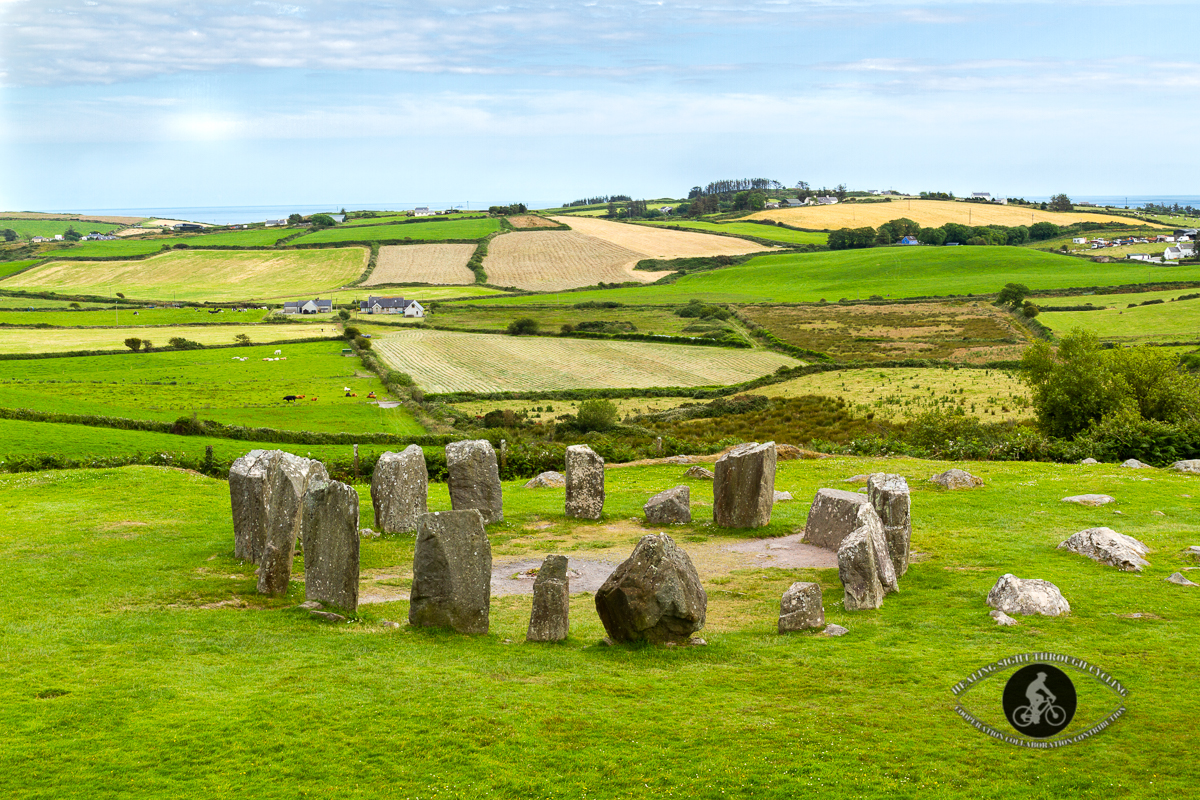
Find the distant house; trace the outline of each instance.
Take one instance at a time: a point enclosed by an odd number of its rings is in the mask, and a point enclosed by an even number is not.
[[[1087,237],[1076,237],[1072,239],[1073,244],[1087,244]]]
[[[819,196],[815,199],[818,205],[830,205],[838,203],[838,198],[831,196]]]
[[[905,236],[900,240],[899,244],[904,245],[915,245],[919,244],[917,237],[909,235],[910,236]]]
[[[1128,259],[1146,262],[1156,262],[1159,260],[1147,253],[1133,253],[1128,255]]]
[[[433,211],[427,207],[416,207],[413,212],[413,216],[421,217],[428,216],[432,216],[437,213]]]
[[[976,200],[981,200],[989,202],[993,199],[989,192],[974,192],[970,198]]]
[[[346,218],[346,214],[329,214],[328,216],[336,223],[340,224],[344,222]]]
[[[670,206],[663,206],[658,209],[661,213],[665,215],[670,215],[674,209]]]
[[[116,240],[118,237],[112,235],[95,233],[97,234],[87,234],[80,238],[84,241],[111,240]]]
[[[33,236],[30,241],[33,243],[43,243],[53,241],[50,238],[41,236]]]
[[[407,317],[421,318],[425,316],[425,309],[418,301],[399,297],[369,296],[369,300],[360,302],[360,312],[370,314],[402,314]]]
[[[286,219],[275,219],[273,220],[266,220],[264,224],[266,228],[267,227],[285,226],[288,224]]]
[[[780,207],[780,203],[773,201],[771,202],[767,202],[764,207],[766,209],[776,209]]]
[[[304,301],[285,302],[283,308],[283,314],[307,314],[332,313],[332,300],[316,298],[312,300]]]
[[[797,198],[788,198],[783,201],[783,205],[787,207],[800,207],[806,205],[806,201],[803,201]]]
[[[1163,256],[1164,261],[1169,260],[1178,260],[1182,257],[1183,253],[1180,247],[1175,246],[1169,247],[1164,251]]]
[[[177,231],[196,231],[203,230],[204,226],[196,223],[186,222],[181,222],[173,225],[172,228]]]

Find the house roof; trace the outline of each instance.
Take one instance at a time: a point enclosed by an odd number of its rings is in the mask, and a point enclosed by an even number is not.
[[[386,308],[404,309],[417,301],[400,297],[369,296],[368,300],[360,304],[360,308],[364,309],[373,307],[377,305],[382,308]]]

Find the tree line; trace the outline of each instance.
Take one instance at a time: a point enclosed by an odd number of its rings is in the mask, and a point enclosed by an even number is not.
[[[1078,223],[1064,228],[1047,221],[1039,222],[1029,226],[1003,226],[999,225],[971,226],[955,223],[947,223],[937,228],[923,227],[911,219],[901,218],[882,224],[878,229],[869,227],[845,228],[831,232],[827,246],[832,250],[865,248],[896,243],[907,236],[915,237],[920,244],[939,246],[949,244],[972,245],[1017,245],[1056,238],[1071,231],[1104,229],[1102,223]]]
[[[714,195],[730,195],[742,191],[779,192],[785,191],[786,187],[778,181],[764,178],[751,178],[749,179],[729,179],[714,181],[703,187],[695,185],[688,194],[688,200]]]
[[[630,196],[623,194],[616,194],[609,196],[598,196],[580,199],[564,204],[562,208],[596,205],[619,202],[627,202],[631,200]]]

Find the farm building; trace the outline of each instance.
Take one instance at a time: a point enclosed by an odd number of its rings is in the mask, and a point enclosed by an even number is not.
[[[413,216],[421,217],[428,216],[432,216],[436,213],[427,207],[416,207],[413,212]]]
[[[270,227],[283,226],[287,225],[287,219],[275,219],[273,220],[266,220],[264,224],[265,227]]]
[[[909,235],[902,238],[899,243],[902,245],[915,245],[919,244],[917,237]]]
[[[800,207],[806,205],[806,201],[801,200],[797,198],[788,198],[783,201],[783,204],[787,207]]]
[[[346,218],[346,214],[329,214],[328,216],[336,223],[340,224],[344,222]]]
[[[819,196],[815,199],[818,205],[830,205],[838,203],[838,198],[831,196]]]
[[[1083,244],[1087,243],[1087,237],[1074,237],[1071,241],[1075,244]]]
[[[420,318],[425,316],[425,309],[418,301],[399,297],[370,296],[368,300],[360,302],[360,312],[371,314],[402,314],[407,317],[413,317]]]
[[[332,313],[332,300],[316,298],[312,300],[304,301],[285,302],[282,313],[287,314],[307,314]]]

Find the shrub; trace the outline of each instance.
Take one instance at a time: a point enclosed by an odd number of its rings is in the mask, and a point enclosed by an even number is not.
[[[181,337],[173,337],[169,339],[169,345],[172,349],[181,350],[186,350],[203,349],[203,345],[197,342]]]
[[[538,322],[531,318],[521,318],[510,323],[507,328],[507,334],[518,336],[525,335],[535,335],[538,333],[540,326]]]
[[[387,374],[387,382],[403,387],[410,387],[414,385],[414,380],[409,374],[397,371],[389,371]]]
[[[133,352],[137,352],[140,348],[142,344],[142,340],[137,337],[129,337],[124,340],[124,344]]]
[[[581,402],[576,417],[577,426],[585,432],[606,430],[612,428],[616,423],[619,417],[617,406],[610,401],[602,399],[590,399]]]
[[[251,341],[248,334],[239,334],[234,337],[235,341],[238,345],[245,346],[251,345]]]
[[[357,327],[348,326],[344,328],[343,336],[348,340],[354,340],[360,337],[361,333]]]
[[[372,347],[371,341],[361,336],[356,336],[353,341],[356,346],[363,350],[370,350]]]

